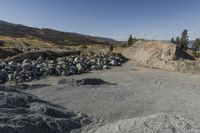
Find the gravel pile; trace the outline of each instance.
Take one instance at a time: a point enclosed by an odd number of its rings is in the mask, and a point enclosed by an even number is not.
[[[95,131],[89,132],[91,133],[199,133],[200,131],[198,123],[192,120],[187,119],[183,117],[172,114],[164,113],[160,113],[153,115],[144,117],[132,118],[134,119],[121,120],[118,122],[111,124],[106,125],[99,128],[96,132]]]
[[[32,81],[30,80],[44,78],[47,76],[68,76],[77,74],[86,73],[92,70],[96,70],[109,69],[113,67],[114,66],[119,66],[126,62],[126,58],[118,54],[112,54],[108,55],[98,54],[99,55],[91,56],[70,56],[57,58],[56,60],[51,60],[45,59],[42,57],[40,57],[36,60],[32,60],[26,59],[22,61],[24,62],[18,63],[20,62],[10,61],[11,62],[0,61],[0,83],[4,83],[8,81],[14,81],[18,83]]]
[[[0,132],[3,133],[68,133],[73,130],[77,130],[83,126],[87,125],[87,124],[91,123],[91,120],[85,115],[81,113],[77,112],[73,112],[66,109],[50,103],[39,99],[36,97],[26,93],[21,92],[16,90],[15,87],[4,87],[0,86]]]

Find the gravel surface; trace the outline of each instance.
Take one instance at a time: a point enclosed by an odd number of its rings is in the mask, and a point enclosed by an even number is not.
[[[100,125],[104,125],[108,123],[113,123],[122,120],[139,117],[148,116],[153,114],[162,113],[166,113],[178,115],[188,119],[193,119],[199,123],[200,117],[200,103],[199,105],[200,97],[200,76],[191,74],[173,72],[160,70],[156,69],[152,69],[141,67],[136,66],[132,60],[120,67],[115,67],[111,70],[95,71],[90,73],[79,75],[75,75],[68,77],[51,77],[47,79],[43,79],[38,81],[33,81],[28,84],[48,84],[52,86],[50,86],[37,89],[27,90],[26,91],[32,94],[36,95],[42,99],[46,100],[73,110],[74,111],[79,111],[93,117],[97,121],[96,128]],[[58,81],[64,79],[62,78],[70,79],[97,78],[101,79],[107,82],[116,83],[118,85],[93,85],[75,86],[71,86],[67,84],[57,84]],[[83,132],[86,132],[85,129],[83,129]]]

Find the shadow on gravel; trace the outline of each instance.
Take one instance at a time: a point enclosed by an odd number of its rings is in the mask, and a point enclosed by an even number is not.
[[[17,85],[12,85],[7,87],[15,88],[17,90],[29,90],[41,88],[50,86],[52,85],[42,84],[15,84]]]
[[[70,79],[62,79],[57,82],[57,84],[67,84],[76,86],[89,85],[118,85],[116,83],[112,83],[105,81],[101,79],[93,78],[86,78],[84,79],[77,80],[73,79],[69,80]]]

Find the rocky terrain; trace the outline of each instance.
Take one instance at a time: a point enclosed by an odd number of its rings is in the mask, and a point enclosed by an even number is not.
[[[73,33],[68,33],[47,29],[40,29],[19,25],[12,24],[5,22],[0,22],[0,83],[3,84],[0,88],[0,132],[5,133],[69,133],[130,133],[134,132],[141,133],[145,132],[188,133],[200,132],[200,108],[199,104],[200,96],[199,87],[200,76],[195,74],[200,72],[200,63],[187,53],[174,45],[166,42],[141,40],[137,42],[130,47],[118,46],[112,46],[109,44],[116,44],[115,40],[104,38],[94,37]],[[186,73],[176,73],[178,72],[188,72]]]

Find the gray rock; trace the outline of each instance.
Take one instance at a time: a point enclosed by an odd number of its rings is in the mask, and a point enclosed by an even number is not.
[[[110,69],[110,67],[106,65],[105,66],[104,64],[103,69]]]
[[[77,68],[79,72],[84,72],[84,69],[81,63],[79,63],[76,65],[76,69]]]
[[[118,65],[117,64],[116,60],[111,60],[110,63],[112,66]]]
[[[38,63],[43,63],[45,60],[43,56],[40,56],[37,60]]]
[[[30,71],[32,66],[30,63],[23,63],[22,65],[22,69],[25,71]]]
[[[25,59],[23,62],[23,64],[26,63],[31,63],[31,60],[29,59]]]
[[[1,84],[5,83],[8,79],[8,74],[6,70],[4,69],[0,69],[0,84]]]
[[[25,82],[25,79],[21,76],[17,76],[16,78],[16,82],[19,83]]]
[[[65,71],[62,71],[61,75],[64,76],[70,76],[70,72],[67,70],[63,70]]]

